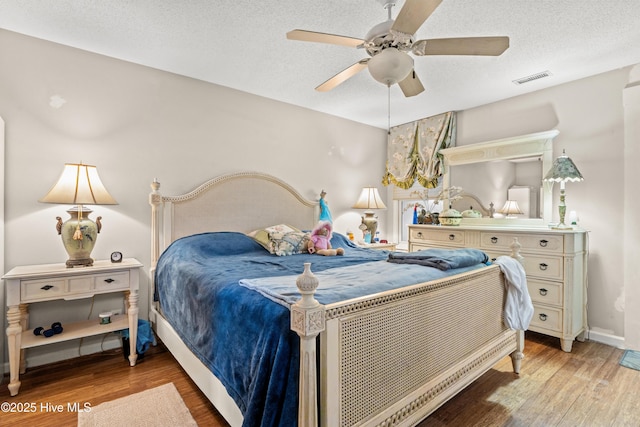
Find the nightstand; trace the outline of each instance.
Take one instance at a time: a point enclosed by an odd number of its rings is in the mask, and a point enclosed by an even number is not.
[[[3,276],[6,286],[8,311],[7,315],[8,325],[7,330],[10,373],[10,382],[8,387],[12,396],[17,395],[20,387],[19,374],[25,372],[26,364],[24,354],[25,349],[129,328],[129,338],[130,349],[129,364],[135,366],[137,358],[136,349],[138,318],[138,310],[139,269],[144,266],[136,259],[130,258],[116,264],[106,260],[95,261],[93,266],[69,268],[64,264],[55,264],[20,266],[14,268]],[[28,330],[28,304],[56,300],[72,300],[92,297],[98,294],[104,294],[123,291],[128,297],[127,315],[111,316],[111,323],[101,324],[98,318],[63,325],[63,332],[46,338],[42,335],[34,335],[33,330]]]
[[[372,243],[370,244],[364,243],[360,244],[357,245],[360,247],[369,249],[384,250],[395,251],[396,249],[396,243]]]

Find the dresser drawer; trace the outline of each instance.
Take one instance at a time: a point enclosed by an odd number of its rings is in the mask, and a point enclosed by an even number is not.
[[[534,303],[540,303],[562,307],[563,299],[563,293],[562,284],[559,282],[544,281],[533,279],[527,279],[527,285],[530,296]]]
[[[524,266],[528,277],[536,277],[545,279],[549,279],[561,281],[563,280],[563,257],[543,257],[524,254]]]
[[[556,332],[562,332],[562,310],[560,309],[534,304],[534,313],[530,325],[530,329],[541,328]]]
[[[465,242],[465,231],[456,229],[437,229],[411,229],[410,236],[410,242],[419,244],[422,243],[432,243],[433,245],[462,247]]]
[[[95,291],[104,291],[129,290],[129,272],[116,272],[118,273],[103,274],[95,276]]]
[[[482,232],[480,235],[480,249],[509,250],[516,237],[521,246],[521,252],[525,253],[529,252],[562,254],[563,250],[564,240],[563,236],[555,235],[548,235],[538,234],[534,235],[515,233]]]
[[[66,287],[66,281],[63,279],[55,279],[51,280],[39,280],[21,281],[21,301],[33,301],[42,299],[57,298],[63,295],[67,292]]]

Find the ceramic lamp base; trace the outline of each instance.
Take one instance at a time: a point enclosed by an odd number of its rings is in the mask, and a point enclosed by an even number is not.
[[[374,238],[375,238],[378,225],[378,220],[374,217],[374,213],[372,212],[365,212],[365,216],[363,217],[362,218],[362,222],[366,227],[370,234],[371,241],[368,243],[372,243]]]
[[[70,214],[70,218],[63,224],[58,217],[58,231],[61,236],[65,249],[70,258],[66,261],[66,266],[70,268],[75,267],[79,267],[92,266],[94,261],[90,256],[91,252],[95,245],[99,231],[101,217],[98,217],[98,224],[87,217],[92,211],[85,207],[78,208],[77,206],[66,211]]]

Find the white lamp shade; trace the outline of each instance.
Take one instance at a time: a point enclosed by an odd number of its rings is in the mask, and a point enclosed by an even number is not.
[[[96,167],[91,165],[66,163],[64,166],[63,172],[57,182],[39,202],[47,203],[81,205],[85,204],[90,205],[114,205],[118,203],[115,200],[109,193],[100,180]]]
[[[506,215],[510,215],[523,214],[523,213],[519,207],[517,201],[511,200],[507,200],[500,212]]]
[[[352,208],[357,209],[365,209],[369,210],[374,209],[386,209],[386,206],[383,202],[377,188],[373,187],[364,187],[357,201]]]
[[[409,74],[413,68],[413,59],[409,55],[394,48],[387,48],[371,58],[368,62],[368,70],[374,79],[389,86],[405,79]]]

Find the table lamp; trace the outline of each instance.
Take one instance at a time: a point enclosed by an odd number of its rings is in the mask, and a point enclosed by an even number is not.
[[[570,181],[575,182],[582,181],[583,177],[571,159],[566,155],[563,149],[563,154],[555,160],[551,168],[542,181],[553,183],[556,182],[560,182],[560,200],[559,209],[560,221],[558,225],[551,228],[558,229],[570,229],[573,227],[564,223],[566,214],[565,193],[565,182]]]
[[[95,222],[87,217],[93,211],[82,205],[113,205],[118,204],[105,188],[100,179],[96,167],[91,165],[66,163],[64,167],[62,174],[56,183],[39,202],[48,203],[77,205],[67,211],[70,215],[69,219],[63,223],[61,217],[56,217],[57,221],[56,228],[61,237],[69,258],[66,262],[67,267],[93,266],[93,259],[89,256],[94,247],[101,228],[100,216]]]
[[[374,217],[373,209],[386,209],[386,207],[382,200],[377,188],[373,187],[364,187],[357,201],[353,206],[354,209],[365,209],[364,215],[366,216],[362,217],[363,233],[366,229],[370,234],[370,242],[366,242],[371,244],[374,240],[378,225],[377,218]]]
[[[523,214],[516,200],[507,200],[505,204],[501,210],[499,212],[505,215],[506,218],[512,219],[517,217],[515,216],[519,214]]]

